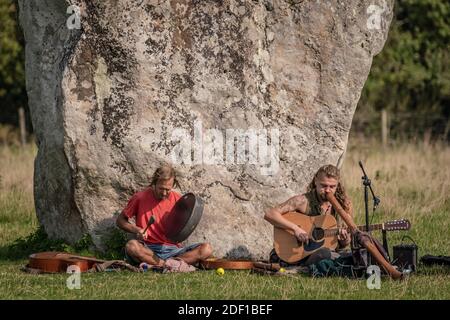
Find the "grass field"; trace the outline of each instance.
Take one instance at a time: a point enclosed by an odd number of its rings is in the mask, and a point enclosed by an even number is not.
[[[36,153],[36,147],[30,145],[25,148],[0,146],[0,299],[222,299],[450,299],[450,268],[420,266],[419,272],[402,282],[395,282],[383,277],[380,290],[368,290],[365,281],[341,278],[312,278],[305,276],[290,276],[274,277],[254,275],[244,271],[226,272],[224,276],[218,276],[212,271],[203,271],[190,274],[158,274],[152,273],[136,274],[127,272],[81,275],[81,290],[69,290],[66,285],[67,275],[31,275],[20,272],[20,267],[26,263],[26,254],[33,249],[25,240],[17,244],[16,240],[36,233],[38,226],[34,211],[32,182],[34,157]],[[403,144],[384,149],[372,144],[366,145],[353,142],[348,151],[343,170],[345,185],[354,203],[357,223],[364,223],[364,209],[360,170],[356,162],[362,159],[373,182],[375,190],[382,199],[382,204],[372,221],[377,222],[407,217],[412,223],[412,230],[408,232],[389,233],[390,245],[399,243],[403,235],[407,234],[414,238],[419,246],[419,254],[450,255],[450,196],[450,147],[443,145],[423,145]],[[38,245],[45,246],[46,242],[41,241]]]

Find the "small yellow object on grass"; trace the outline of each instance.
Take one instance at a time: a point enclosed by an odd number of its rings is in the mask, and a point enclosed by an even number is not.
[[[284,268],[280,268],[279,271],[280,273],[284,273],[286,270]]]
[[[224,275],[225,272],[223,268],[218,268],[217,270],[216,268],[216,273],[221,276]]]

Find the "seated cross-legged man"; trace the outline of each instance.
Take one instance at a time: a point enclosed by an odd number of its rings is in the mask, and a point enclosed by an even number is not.
[[[178,243],[173,243],[166,237],[164,227],[161,222],[165,216],[171,214],[176,203],[182,196],[172,189],[177,183],[175,170],[169,165],[163,165],[155,171],[151,183],[149,187],[133,195],[126,207],[118,217],[116,223],[118,227],[127,232],[135,234],[136,239],[128,241],[125,247],[126,258],[131,262],[137,264],[145,263],[152,266],[163,267],[175,271],[191,271],[196,270],[194,266],[201,260],[207,259],[212,253],[212,249],[209,243],[198,243],[183,247]],[[130,218],[135,218],[135,225],[129,222]],[[154,222],[149,224],[150,219]]]
[[[339,228],[338,244],[338,249],[342,249],[346,247],[350,244],[351,238],[341,219],[327,199],[326,193],[332,193],[337,199],[347,213],[352,217],[352,204],[344,189],[341,181],[340,172],[338,168],[332,165],[324,165],[316,173],[310,184],[306,193],[294,196],[283,203],[266,211],[264,218],[273,225],[286,230],[290,230],[300,243],[308,243],[310,235],[298,225],[284,218],[284,215],[289,212],[297,212],[309,216],[316,216],[330,214],[334,216],[338,222]],[[307,257],[292,264],[303,266],[308,266],[319,262],[325,259],[334,259],[338,257],[338,253],[327,248],[323,247]],[[269,257],[272,262],[279,262],[280,259],[273,249]]]

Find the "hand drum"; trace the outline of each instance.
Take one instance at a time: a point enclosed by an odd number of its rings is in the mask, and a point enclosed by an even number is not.
[[[163,222],[164,230],[166,231],[166,235],[169,240],[175,243],[182,242],[188,238],[197,226],[202,216],[203,210],[203,200],[192,193],[187,193],[178,200],[172,212],[166,216]]]

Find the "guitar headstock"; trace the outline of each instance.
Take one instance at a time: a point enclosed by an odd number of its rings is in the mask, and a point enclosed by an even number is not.
[[[405,219],[399,219],[401,220],[397,220],[389,221],[384,223],[384,229],[388,231],[407,230],[408,230],[411,228],[411,224],[409,220]]]

